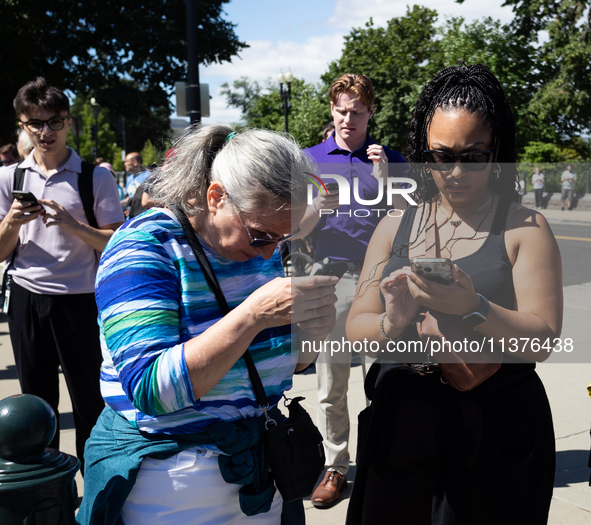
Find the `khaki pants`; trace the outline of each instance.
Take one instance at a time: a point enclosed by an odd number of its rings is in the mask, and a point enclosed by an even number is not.
[[[344,475],[348,470],[350,457],[348,448],[350,425],[347,399],[348,383],[350,375],[351,353],[345,354],[341,353],[332,357],[327,353],[321,353],[316,364],[318,406],[317,413],[317,419],[318,427],[324,439],[324,445],[326,457],[326,467],[338,469]],[[339,341],[346,340],[346,321],[354,296],[359,277],[358,273],[346,272],[335,288],[338,300],[336,304],[336,324],[331,334],[327,336],[326,341]]]

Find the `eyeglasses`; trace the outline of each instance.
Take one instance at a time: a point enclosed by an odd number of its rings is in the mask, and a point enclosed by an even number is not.
[[[251,247],[261,247],[276,244],[280,246],[285,242],[289,240],[299,232],[301,228],[297,228],[294,232],[283,237],[282,238],[274,239],[272,235],[267,233],[263,233],[268,237],[265,239],[252,236],[249,229],[245,223],[239,211],[236,207],[236,210],[240,218],[249,237],[250,241],[249,243]]]
[[[436,171],[451,171],[457,161],[461,162],[463,168],[467,171],[483,171],[488,164],[493,151],[479,151],[467,152],[459,154],[455,154],[436,150],[425,150],[424,152],[430,169]]]
[[[31,119],[27,121],[19,121],[24,125],[31,131],[36,132],[41,132],[44,128],[46,123],[50,129],[54,131],[58,131],[63,129],[65,125],[65,121],[71,117],[68,116],[66,117],[53,117],[48,120],[43,120]]]

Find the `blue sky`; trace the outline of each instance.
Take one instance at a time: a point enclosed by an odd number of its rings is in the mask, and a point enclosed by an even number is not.
[[[270,78],[274,83],[281,67],[285,71],[290,67],[294,76],[316,84],[331,61],[340,57],[344,37],[354,27],[361,27],[372,17],[376,25],[385,25],[390,18],[404,16],[408,2],[397,0],[373,0],[369,3],[358,0],[301,0],[295,1],[275,0],[234,0],[224,7],[226,19],[236,24],[235,30],[239,38],[251,45],[230,63],[218,64],[200,68],[200,82],[210,84],[211,105],[211,117],[203,119],[204,123],[213,122],[237,122],[240,118],[240,111],[226,106],[225,98],[219,94],[221,83],[226,82],[231,83],[244,75],[263,84]],[[511,8],[501,7],[503,0],[487,0],[485,9],[482,0],[466,0],[461,6],[452,0],[423,0],[420,4],[438,11],[441,21],[446,16],[463,16],[468,21],[488,16],[508,23],[512,18]]]

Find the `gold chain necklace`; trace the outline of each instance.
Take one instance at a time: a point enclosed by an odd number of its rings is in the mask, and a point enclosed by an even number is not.
[[[492,193],[491,197],[487,203],[492,200],[491,204],[489,208],[484,216],[478,225],[474,233],[471,237],[466,237],[454,238],[452,233],[452,236],[445,244],[441,250],[442,253],[446,249],[450,242],[454,241],[449,251],[451,257],[451,248],[453,248],[458,241],[463,240],[471,240],[475,238],[479,231],[482,225],[488,216],[494,205],[494,193]],[[480,208],[478,211],[483,208]],[[477,212],[474,213],[470,215],[472,215]],[[455,234],[455,228],[454,231]]]
[[[480,211],[488,205],[494,195],[491,192],[491,195],[487,201],[479,208],[465,217],[454,220],[451,219],[451,216],[447,216],[446,212],[441,207],[439,202],[438,207],[444,215],[449,223],[455,228],[456,228],[466,219],[474,215]]]

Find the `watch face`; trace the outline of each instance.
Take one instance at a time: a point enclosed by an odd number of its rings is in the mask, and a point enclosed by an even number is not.
[[[463,322],[469,326],[472,327],[476,326],[486,321],[486,316],[485,316],[478,312],[473,312],[463,318]]]

